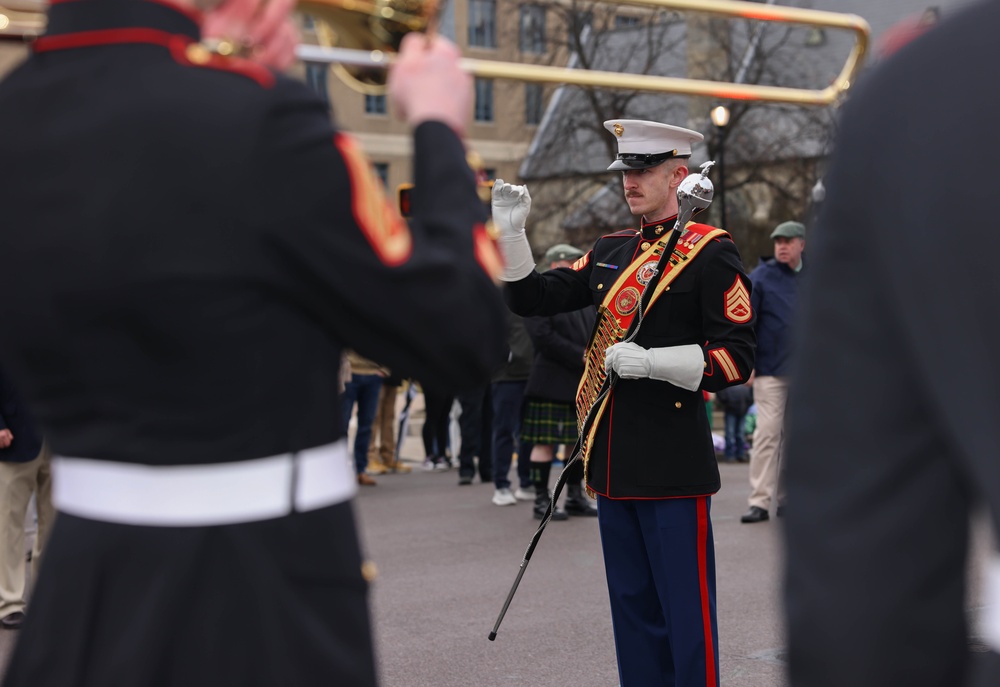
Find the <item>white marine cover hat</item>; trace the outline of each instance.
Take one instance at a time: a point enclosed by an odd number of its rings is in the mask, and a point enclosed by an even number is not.
[[[616,137],[618,145],[618,154],[616,160],[607,168],[614,171],[651,168],[671,158],[691,156],[692,144],[703,140],[704,136],[697,132],[683,128],[651,121],[623,119],[612,119],[604,122],[604,127]]]

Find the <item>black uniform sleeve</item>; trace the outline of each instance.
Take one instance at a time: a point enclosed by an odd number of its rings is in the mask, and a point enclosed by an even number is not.
[[[516,282],[507,282],[504,286],[505,297],[508,305],[513,312],[523,316],[550,315],[577,310],[594,304],[594,296],[589,286],[592,251],[579,261],[584,266],[578,270],[567,268],[558,268],[541,273],[533,272],[523,279]]]
[[[476,193],[474,177],[465,160],[462,143],[447,125],[432,122],[423,124],[414,132],[415,182],[412,222],[407,226],[390,205],[367,162],[350,139],[332,129],[324,106],[304,89],[280,80],[273,110],[261,137],[259,199],[248,218],[263,234],[269,275],[336,340],[404,376],[432,380],[442,388],[466,387],[488,378],[503,354],[504,320],[501,296],[486,269],[498,260],[483,227],[487,213]]]
[[[724,238],[717,245],[714,255],[704,256],[709,259],[701,275],[701,291],[703,331],[706,339],[704,346],[706,363],[701,389],[713,392],[731,385],[745,382],[753,370],[756,341],[754,330],[755,316],[750,303],[750,282],[743,269],[739,254],[733,242]]]
[[[984,232],[978,219],[993,213],[996,193],[990,184],[968,183],[991,176],[998,142],[980,145],[989,123],[970,124],[969,114],[995,107],[996,93],[963,88],[955,64],[989,63],[993,58],[971,59],[953,46],[979,44],[967,38],[996,23],[1000,8],[988,2],[978,8],[992,17],[968,15],[966,24],[943,25],[913,45],[907,59],[886,63],[848,104],[826,185],[828,192],[810,250],[810,271],[802,290],[800,330],[788,399],[787,434],[786,602],[792,684],[807,686],[962,685],[967,662],[966,571],[970,511],[979,495],[992,505],[994,528],[999,519],[1000,485],[997,475],[1000,364],[995,353],[1000,327],[992,314],[998,289],[996,233]],[[940,131],[954,131],[952,165],[963,173],[927,178],[926,153],[913,144]],[[912,113],[900,128],[899,112]]]

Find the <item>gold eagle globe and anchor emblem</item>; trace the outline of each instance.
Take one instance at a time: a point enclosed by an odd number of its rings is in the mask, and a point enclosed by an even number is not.
[[[631,314],[637,307],[639,303],[640,293],[635,287],[630,286],[623,289],[617,296],[615,300],[615,307],[618,313],[623,316]]]

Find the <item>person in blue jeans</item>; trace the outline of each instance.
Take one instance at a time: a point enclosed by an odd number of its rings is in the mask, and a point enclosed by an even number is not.
[[[535,495],[531,480],[529,456],[532,447],[520,441],[520,429],[525,390],[530,372],[534,351],[522,317],[510,313],[508,324],[508,361],[494,376],[491,389],[493,412],[493,443],[492,447],[494,490],[492,504],[499,506],[515,505],[518,500],[534,500]],[[519,488],[513,493],[509,476],[515,445],[519,456],[517,469]]]
[[[388,371],[377,364],[360,356],[351,350],[346,355],[350,366],[351,376],[346,382],[342,398],[343,428],[346,436],[355,403],[357,407],[357,428],[354,440],[353,448],[358,484],[365,486],[374,486],[378,483],[366,472],[368,461],[367,457],[375,416],[377,411],[382,382]]]
[[[753,403],[753,392],[751,383],[724,388],[716,393],[716,398],[724,412],[725,442],[725,448],[724,457],[727,462],[748,462],[748,446],[746,441],[745,426],[746,417],[749,409]]]

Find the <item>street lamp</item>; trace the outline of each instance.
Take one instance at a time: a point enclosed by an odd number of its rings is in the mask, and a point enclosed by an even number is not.
[[[716,127],[718,147],[719,189],[720,207],[721,217],[720,228],[726,232],[726,211],[725,188],[724,151],[726,137],[724,130],[728,124],[730,119],[730,110],[722,104],[712,109],[710,113],[711,120]]]

